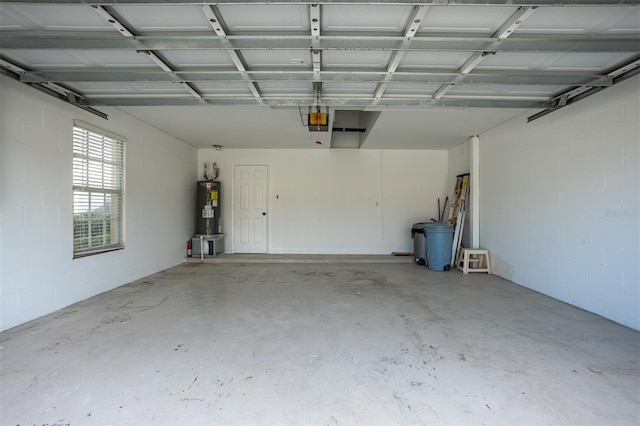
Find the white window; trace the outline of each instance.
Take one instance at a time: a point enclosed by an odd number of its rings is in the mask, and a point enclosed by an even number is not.
[[[124,138],[109,133],[82,122],[75,121],[73,131],[73,246],[74,258],[123,248],[123,210],[124,166]]]

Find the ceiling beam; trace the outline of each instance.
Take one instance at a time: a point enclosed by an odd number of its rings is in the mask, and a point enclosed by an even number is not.
[[[0,0],[0,4],[39,4],[62,5],[111,5],[115,6],[124,5],[171,5],[234,4],[251,5],[274,4],[292,4],[299,5],[322,4],[391,5],[420,5],[449,6],[472,5],[485,6],[489,5],[502,6],[606,6],[637,5],[638,0],[278,0],[274,1],[266,0],[223,0],[211,1],[177,0]]]
[[[492,35],[491,37],[497,40],[491,48],[484,52],[476,52],[472,55],[467,60],[458,70],[463,76],[472,71],[485,57],[496,49],[504,39],[510,36],[536,9],[536,7],[523,7],[518,8]],[[434,94],[434,99],[440,99],[454,87],[458,82],[454,82],[441,86]]]
[[[200,5],[202,11],[209,23],[209,24],[218,37],[227,37],[227,30],[223,20],[222,20],[217,7],[210,5]],[[244,59],[241,53],[232,49],[225,50],[238,71],[243,75],[247,71]],[[259,88],[256,83],[244,77],[244,80],[247,81],[248,86],[254,97],[259,100],[261,98],[261,94]]]
[[[319,74],[321,70],[321,50],[315,47],[315,45],[320,36],[321,32],[321,7],[318,3],[309,5],[310,32],[314,45],[311,49],[312,63],[312,67],[315,74]]]
[[[25,84],[64,102],[68,103],[100,117],[104,119],[108,119],[108,115],[89,106],[81,95],[65,87],[49,82],[41,82],[39,83],[25,83]],[[20,81],[22,74],[27,70],[1,58],[0,59],[0,75],[4,75],[15,80]]]
[[[128,24],[124,23],[122,18],[118,17],[113,14],[103,6],[93,6],[94,10],[123,36],[128,38],[132,38],[136,35],[128,28]],[[149,50],[139,52],[148,55],[150,60],[159,66],[165,73],[169,73],[173,71],[171,64],[154,52]],[[185,90],[186,90],[198,99],[202,99],[199,93],[193,86],[186,82],[179,82]]]
[[[583,90],[570,96],[571,92],[560,95],[551,100],[551,107],[544,110],[529,117],[528,116],[527,122],[533,121],[567,106],[571,105],[585,98],[600,92],[604,88],[598,87],[584,87]],[[609,73],[609,75],[613,80],[614,85],[622,82],[630,78],[640,75],[640,58],[634,61]]]
[[[546,100],[508,97],[478,98],[449,98],[436,101],[430,98],[422,97],[409,97],[405,98],[397,97],[377,101],[372,97],[341,96],[335,97],[324,95],[321,100],[322,106],[337,107],[427,107],[510,108],[519,108],[526,109],[537,108],[541,109],[551,107],[550,102]],[[87,97],[83,98],[83,105],[90,107],[108,106],[179,106],[200,105],[204,104],[226,106],[236,105],[245,106],[257,106],[261,105],[274,106],[306,106],[313,105],[315,100],[312,96],[300,97],[273,97],[265,96],[259,101],[252,97],[209,97],[205,95],[201,103],[190,97],[136,96],[113,96]]]
[[[455,72],[396,72],[391,75],[384,71],[376,72],[343,72],[321,71],[318,78],[314,71],[200,71],[176,71],[169,73],[158,71],[145,71],[138,69],[101,68],[97,69],[77,69],[25,71],[21,75],[21,81],[27,83],[54,82],[95,82],[100,81],[123,82],[194,82],[217,81],[302,81],[383,83],[401,82],[407,83],[442,84],[457,82],[464,84],[506,84],[525,85],[598,86],[605,87],[612,85],[612,79],[604,75],[576,72],[540,72],[510,71],[475,72],[467,74]]]
[[[28,35],[23,32],[5,32],[0,35],[0,45],[4,49],[80,49],[103,50],[161,50],[165,49],[228,50],[232,49],[261,50],[308,50],[312,47],[324,50],[428,51],[509,52],[571,52],[575,53],[612,52],[635,52],[640,50],[640,39],[637,35],[623,36],[612,36],[514,37],[503,40],[495,38],[467,37],[415,37],[408,40],[404,37],[348,36],[320,36],[316,38],[311,36],[229,36],[225,37],[211,36],[175,36],[97,37],[95,32],[81,33],[75,36],[59,35],[53,32],[38,36]]]
[[[429,8],[426,6],[414,6],[412,12],[407,21],[403,35],[408,40],[414,38],[418,31]],[[405,54],[404,50],[398,50],[393,53],[387,65],[387,79],[384,81],[378,84],[374,94],[375,99],[381,99],[389,84],[386,80],[390,80],[400,64]]]

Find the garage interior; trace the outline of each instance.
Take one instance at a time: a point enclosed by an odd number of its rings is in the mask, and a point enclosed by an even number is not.
[[[0,0],[0,213],[0,424],[638,424],[640,415],[640,7],[636,0],[515,1],[219,1],[214,3],[177,0]],[[78,125],[124,141],[121,241],[117,249],[92,252],[76,250],[74,137]],[[492,274],[433,271],[400,254],[413,253],[412,224],[441,216],[439,202],[451,197],[457,175],[469,172],[470,182],[462,245],[489,250]],[[187,244],[196,232],[196,190],[206,174],[220,183],[218,224],[224,236],[222,254],[203,260],[187,257]],[[247,197],[241,184],[245,171],[261,176]],[[239,213],[246,198],[257,215],[248,220]]]

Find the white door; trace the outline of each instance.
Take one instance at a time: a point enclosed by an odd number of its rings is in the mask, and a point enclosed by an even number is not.
[[[268,169],[266,165],[234,165],[234,172],[234,253],[267,253],[267,193]]]

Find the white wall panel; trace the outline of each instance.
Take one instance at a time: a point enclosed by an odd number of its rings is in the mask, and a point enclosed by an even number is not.
[[[234,164],[268,164],[270,180],[267,204],[268,214],[268,253],[388,254],[394,251],[413,251],[410,230],[414,222],[427,220],[436,214],[437,197],[444,197],[447,165],[447,150],[334,150],[318,149],[248,150],[226,149],[220,150],[199,150],[199,175],[202,176],[204,162],[216,162],[221,171],[219,180],[223,182],[223,225],[225,233],[231,233],[232,208],[231,197],[233,185],[232,172]],[[229,235],[225,240],[227,253],[232,250],[232,239]]]
[[[482,189],[480,219],[481,243],[491,251],[493,273],[528,287],[636,329],[640,329],[639,221],[640,168],[638,164],[640,140],[640,78],[636,77],[526,125],[524,115],[480,135],[480,173]]]
[[[447,174],[447,150],[428,151],[381,150],[383,161],[383,195],[384,239],[387,247],[399,247],[395,251],[406,251],[413,252],[413,243],[410,239],[410,230],[413,223],[427,221],[437,217],[437,200],[439,196],[443,203],[447,190],[446,178]]]
[[[193,231],[194,194],[184,188],[192,188],[195,179],[194,164],[196,157],[195,149],[115,109],[103,109],[110,115],[107,121],[56,100],[2,76],[0,91],[1,190],[0,195],[0,290],[1,306],[0,329],[7,329],[141,277],[180,263],[184,259],[186,243]],[[126,137],[125,250],[72,259],[72,153],[71,148],[73,119],[80,119]]]

